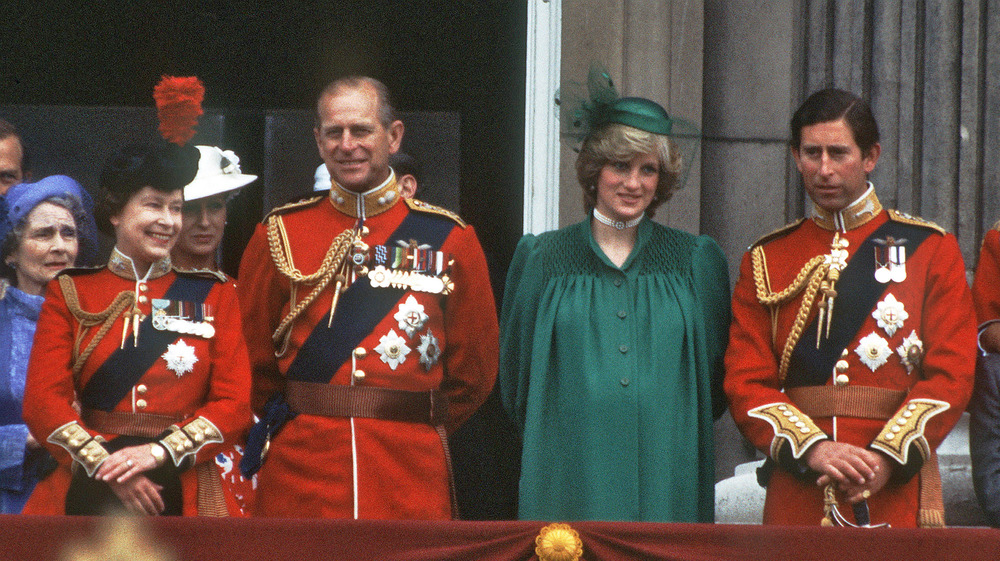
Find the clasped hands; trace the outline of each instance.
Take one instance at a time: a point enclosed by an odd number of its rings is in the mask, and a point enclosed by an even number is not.
[[[107,483],[126,508],[132,512],[149,515],[157,515],[163,512],[165,505],[160,493],[163,487],[151,481],[143,473],[158,467],[157,461],[152,454],[149,443],[120,449],[111,454],[101,465],[95,475],[95,479]]]
[[[848,502],[853,504],[866,499],[881,490],[889,480],[892,472],[892,465],[890,459],[881,453],[846,443],[825,440],[815,444],[806,451],[804,458],[809,468],[821,474],[816,483],[821,487],[832,484],[845,495]]]

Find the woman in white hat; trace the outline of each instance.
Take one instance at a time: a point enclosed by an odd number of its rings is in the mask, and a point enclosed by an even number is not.
[[[184,187],[184,203],[182,211],[182,226],[179,238],[171,253],[172,261],[176,267],[186,269],[203,269],[218,270],[219,250],[226,221],[226,202],[237,190],[255,180],[258,176],[241,173],[238,156],[231,151],[212,146],[196,146],[200,154],[197,173],[193,181]]]

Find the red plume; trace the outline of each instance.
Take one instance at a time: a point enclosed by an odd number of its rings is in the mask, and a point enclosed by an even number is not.
[[[156,103],[160,123],[159,130],[163,137],[170,142],[183,146],[195,135],[194,128],[197,124],[198,118],[203,112],[201,105],[204,98],[204,87],[201,81],[196,77],[180,77],[164,76],[154,89],[153,97]]]

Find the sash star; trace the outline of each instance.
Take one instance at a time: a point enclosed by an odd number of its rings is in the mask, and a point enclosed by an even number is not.
[[[411,350],[405,343],[405,339],[398,335],[394,330],[390,329],[388,333],[380,338],[380,344],[374,350],[380,354],[380,359],[385,363],[389,365],[392,370],[396,369],[398,365],[404,362],[406,357]]]
[[[398,322],[398,326],[402,330],[412,339],[415,333],[423,328],[429,317],[424,311],[424,306],[418,303],[414,296],[410,295],[405,302],[399,305],[399,311],[393,316]]]
[[[884,330],[891,338],[897,330],[902,327],[905,320],[908,319],[908,313],[905,311],[903,303],[897,301],[891,293],[888,293],[884,299],[877,304],[877,309],[872,312],[872,317],[877,320],[877,325]]]
[[[893,352],[890,348],[887,341],[876,333],[872,332],[860,340],[858,346],[855,350],[861,361],[873,371],[885,364]]]
[[[911,334],[907,336],[896,350],[897,354],[901,357],[901,362],[907,369],[908,375],[914,368],[919,366],[923,356],[923,343],[917,336],[916,332],[911,330]]]
[[[186,344],[182,338],[175,343],[168,345],[168,350],[161,356],[167,363],[167,368],[175,373],[179,379],[185,373],[193,371],[193,365],[199,360],[195,355],[195,348]]]
[[[441,350],[437,339],[429,328],[426,335],[420,335],[421,342],[418,348],[420,355],[420,364],[424,365],[425,370],[429,371],[438,360],[441,354]]]

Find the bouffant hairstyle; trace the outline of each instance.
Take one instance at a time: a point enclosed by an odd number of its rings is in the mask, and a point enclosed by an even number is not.
[[[99,230],[114,237],[114,230],[110,222],[110,218],[120,213],[133,195],[147,186],[163,192],[171,192],[182,188],[193,180],[197,171],[199,152],[193,145],[180,146],[170,143],[163,142],[155,144],[135,144],[124,147],[109,158],[102,171],[100,178],[100,188],[95,207],[95,216]]]
[[[577,177],[583,192],[583,201],[586,212],[590,214],[596,205],[597,195],[596,187],[598,177],[603,167],[611,161],[628,161],[639,155],[654,153],[658,155],[659,169],[659,177],[653,200],[645,211],[647,216],[653,216],[657,207],[666,202],[679,187],[678,177],[682,168],[682,159],[677,145],[667,136],[648,132],[625,125],[613,123],[600,128],[588,136],[584,141],[576,162]]]

